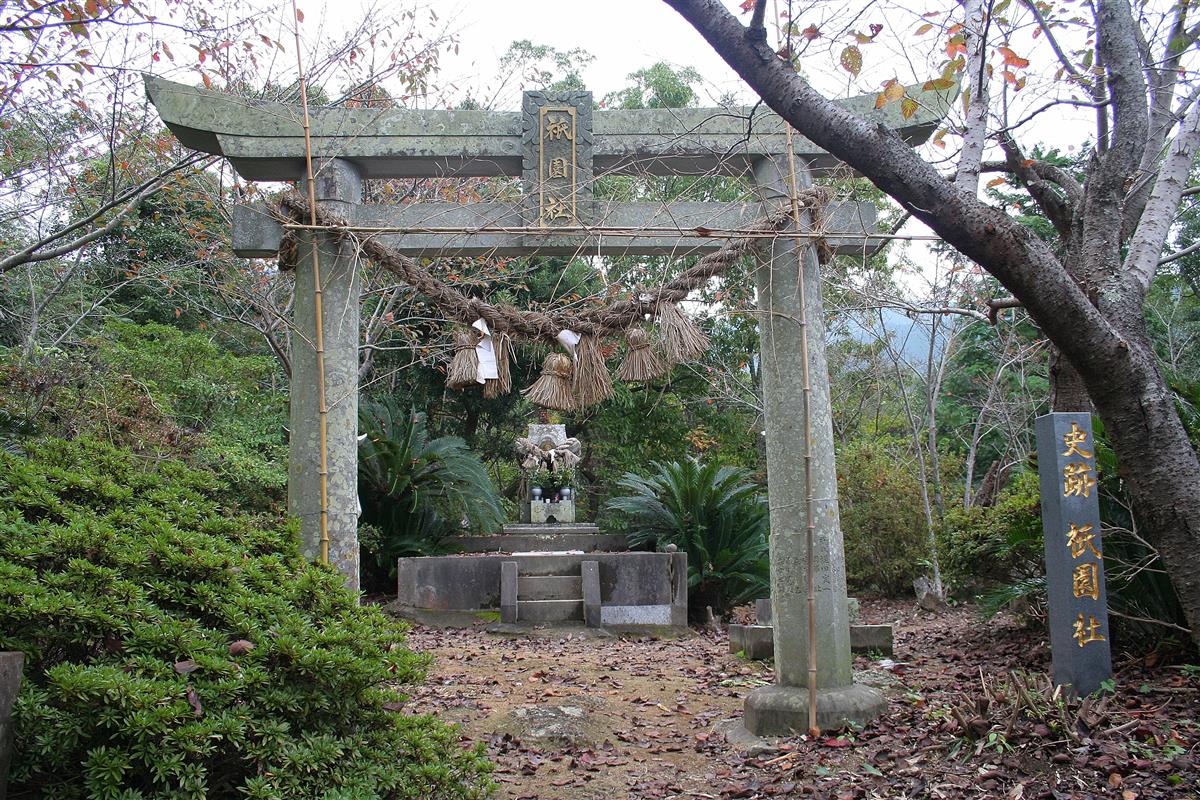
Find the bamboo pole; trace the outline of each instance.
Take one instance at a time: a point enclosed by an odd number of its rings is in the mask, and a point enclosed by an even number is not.
[[[311,256],[313,273],[315,322],[314,342],[316,351],[319,429],[319,458],[320,508],[319,524],[320,546],[320,562],[328,565],[330,543],[328,523],[329,510],[328,489],[328,409],[326,391],[325,354],[323,324],[323,293],[318,241],[320,235],[314,231],[311,238]],[[308,198],[310,210],[310,227],[317,227],[316,197],[311,138],[310,119],[305,75],[302,62],[298,12],[295,0],[291,0],[297,68],[302,110]]]
[[[792,127],[788,124],[786,131],[789,183],[792,216],[795,230],[795,251],[799,271],[799,319],[802,366],[804,433],[804,462],[806,533],[806,565],[808,665],[808,736],[815,737],[821,735],[817,723],[817,676],[815,598],[815,519],[813,505],[811,399],[811,384],[804,256],[806,237],[798,232],[801,221],[801,212],[793,142]]]

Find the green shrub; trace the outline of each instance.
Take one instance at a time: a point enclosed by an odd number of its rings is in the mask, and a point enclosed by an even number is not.
[[[939,549],[943,573],[948,583],[957,589],[972,590],[1044,575],[1044,564],[1039,482],[1036,472],[1020,470],[998,495],[993,506],[964,508],[959,503],[948,509],[939,532]]]
[[[397,557],[446,553],[445,537],[461,532],[464,519],[471,529],[491,533],[501,526],[505,517],[500,497],[483,463],[460,437],[429,438],[425,414],[410,410],[402,411],[390,404],[365,401],[360,405],[359,424],[363,437],[359,447],[359,491],[362,508],[361,522],[368,535],[362,540],[363,551],[371,557],[367,564],[371,574],[366,577],[377,582],[393,574]]]
[[[838,496],[845,551],[847,582],[852,591],[895,596],[911,596],[913,579],[926,572],[924,564],[929,560],[928,528],[923,508],[920,485],[914,470],[901,466],[911,458],[908,444],[898,438],[878,436],[857,439],[845,444],[838,451]]]
[[[221,349],[205,333],[185,333],[173,327],[151,323],[140,325],[124,322],[110,322],[95,343],[108,375],[129,376],[140,382],[159,408],[184,429],[199,434],[192,461],[216,472],[230,484],[234,492],[246,503],[260,508],[282,498],[287,479],[287,443],[283,431],[286,423],[287,403],[283,376],[276,361],[268,356],[240,355]]]
[[[656,472],[647,478],[628,472],[617,484],[629,494],[609,499],[604,508],[621,517],[633,546],[661,549],[672,543],[688,554],[689,615],[702,620],[707,605],[721,615],[735,606],[769,594],[768,513],[757,486],[750,482],[747,470],[721,465],[714,460],[702,465],[690,459],[679,462],[652,462],[651,467]]]
[[[23,363],[15,352],[0,351],[0,446],[19,451],[20,439],[38,436],[94,438],[153,457],[168,455],[214,471],[229,484],[229,500],[247,507],[265,509],[281,507],[287,480],[286,398],[277,364],[269,357],[238,355],[222,350],[205,333],[186,333],[165,325],[110,321],[99,335],[70,352],[44,352],[37,363]]]
[[[16,750],[10,798],[420,798],[481,797],[487,769],[480,755],[462,750],[453,731],[432,718],[405,715],[395,686],[419,680],[426,660],[401,647],[403,628],[373,608],[360,608],[335,571],[306,563],[298,554],[295,531],[221,507],[225,485],[212,475],[169,460],[152,460],[88,440],[28,442],[24,458],[0,452],[0,649],[26,652],[25,680],[15,707]]]

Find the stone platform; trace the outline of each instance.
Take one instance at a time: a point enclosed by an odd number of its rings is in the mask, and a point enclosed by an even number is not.
[[[687,622],[687,553],[625,552],[533,552],[509,554],[479,554],[398,559],[398,604],[407,608],[452,611],[499,610],[505,622],[549,623],[580,619],[594,625],[637,626],[685,626]]]
[[[513,524],[505,526],[502,534],[478,536],[466,536],[450,537],[449,542],[463,553],[512,553],[581,551],[586,552],[621,552],[627,549],[626,535],[602,533],[596,525],[585,523],[571,524]]]

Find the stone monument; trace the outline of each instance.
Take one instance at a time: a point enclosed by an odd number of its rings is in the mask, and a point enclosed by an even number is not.
[[[1054,682],[1075,694],[1086,695],[1096,691],[1112,674],[1094,439],[1092,435],[1090,414],[1055,412],[1036,418],[1036,430],[1047,583],[1048,610]]]
[[[22,682],[23,652],[0,652],[0,799],[6,795],[6,786],[11,762],[13,742],[13,731],[11,712]]]
[[[576,523],[575,502],[574,469],[579,463],[580,441],[566,435],[565,424],[530,424],[526,437],[517,440],[516,449],[522,460],[521,465],[525,472],[526,498],[530,524]]]

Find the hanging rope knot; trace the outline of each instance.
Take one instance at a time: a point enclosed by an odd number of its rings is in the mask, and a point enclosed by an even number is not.
[[[650,348],[650,339],[648,334],[643,328],[632,328],[627,333],[626,338],[631,350],[635,351]]]
[[[823,235],[825,231],[825,206],[834,199],[834,191],[828,186],[812,186],[797,191],[797,198],[799,206],[810,213],[812,239],[819,263],[823,265],[829,263],[835,254],[827,238]]]

